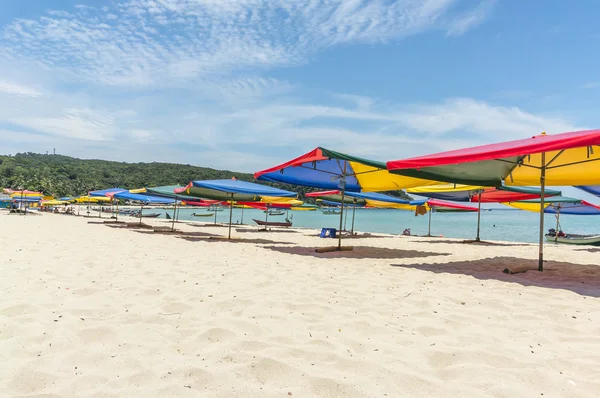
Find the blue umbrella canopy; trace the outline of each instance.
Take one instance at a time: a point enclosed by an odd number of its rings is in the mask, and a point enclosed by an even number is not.
[[[242,181],[235,179],[224,179],[222,180],[215,180],[193,181],[181,190],[175,190],[176,193],[182,193],[199,198],[219,200],[250,201],[258,201],[262,197],[296,197],[297,193],[250,182]]]
[[[109,196],[109,194],[113,194],[115,193],[127,191],[126,189],[122,188],[110,188],[106,189],[93,191],[88,192],[88,196],[98,197]]]
[[[113,195],[114,198],[133,201],[142,203],[147,204],[171,204],[175,202],[174,199],[156,196],[145,194],[139,194],[131,193],[127,191],[119,192]]]
[[[597,185],[593,186],[579,186],[575,187],[578,188],[586,192],[596,196],[600,197],[600,185]]]

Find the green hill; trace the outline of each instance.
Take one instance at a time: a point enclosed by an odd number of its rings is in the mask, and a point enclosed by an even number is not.
[[[0,187],[16,189],[24,188],[29,190],[40,191],[56,197],[82,195],[92,190],[116,187],[131,189],[147,187],[170,185],[185,185],[193,180],[228,179],[233,177],[247,181],[254,181],[252,174],[179,164],[165,163],[130,163],[99,160],[88,160],[59,155],[36,154],[27,152],[9,156],[0,155]],[[266,183],[269,185],[303,194],[314,189],[303,187],[280,184]],[[398,197],[408,197],[401,190],[389,193]]]
[[[49,155],[30,153],[21,153],[14,156],[0,156],[0,187],[16,189],[20,187],[31,190],[41,191],[49,195],[64,196],[84,194],[91,190],[102,189],[112,187],[121,187],[131,189],[152,186],[173,185],[177,184],[185,185],[192,180],[219,179],[228,179],[234,176],[241,180],[253,181],[251,174],[178,164],[164,163],[129,163],[99,160],[87,160],[58,155]]]

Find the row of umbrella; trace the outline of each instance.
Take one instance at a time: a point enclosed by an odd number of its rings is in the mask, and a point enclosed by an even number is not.
[[[433,187],[445,184],[461,184],[474,187],[475,195],[471,192],[462,195],[470,201],[483,202],[485,196],[504,195],[535,195],[539,196],[540,229],[538,269],[543,271],[544,214],[547,208],[546,197],[556,195],[556,191],[547,190],[547,186],[592,186],[600,183],[600,129],[552,135],[543,134],[526,139],[475,147],[383,163],[319,147],[306,154],[280,165],[255,173],[255,179],[306,186],[322,189],[339,190],[342,202],[349,192],[371,192],[419,188],[423,194],[435,194]],[[517,187],[540,185],[538,192],[528,192]],[[337,247],[341,249],[341,234]],[[340,214],[340,230],[342,223],[342,214]],[[521,200],[536,200],[531,198]]]

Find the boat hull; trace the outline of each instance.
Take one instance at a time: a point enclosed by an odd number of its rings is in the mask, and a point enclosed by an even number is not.
[[[581,245],[585,245],[600,246],[600,235],[587,236],[583,235],[568,235],[565,237],[560,237],[556,238],[555,236],[546,235],[546,239],[551,242],[561,243],[562,244]]]
[[[291,227],[293,223],[289,222],[267,222],[255,219],[252,220],[259,225],[263,226],[282,227]]]

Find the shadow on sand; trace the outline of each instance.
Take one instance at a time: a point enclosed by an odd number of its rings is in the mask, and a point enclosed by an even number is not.
[[[284,253],[306,256],[311,256],[321,258],[330,258],[373,259],[386,259],[409,258],[417,258],[435,256],[442,256],[449,255],[449,253],[444,253],[428,252],[412,250],[393,249],[376,247],[362,246],[354,246],[352,251],[337,251],[322,253],[315,252],[315,247],[301,247],[297,246],[291,247],[284,247],[266,246],[265,248]]]
[[[591,248],[581,248],[576,250],[579,251],[585,251],[594,253],[595,252],[600,252],[600,248],[595,248],[589,247]]]
[[[437,244],[439,243],[446,244],[464,244],[482,246],[510,246],[508,247],[517,246],[531,246],[534,244],[524,243],[506,243],[486,241],[466,240],[437,240],[437,239],[433,241]],[[420,237],[430,239],[436,237],[418,236]],[[427,240],[423,241],[418,242],[427,242]]]
[[[443,274],[468,275],[481,280],[495,280],[516,283],[526,286],[533,286],[547,288],[568,290],[585,296],[600,297],[600,266],[592,265],[584,265],[553,261],[544,261],[544,271],[530,270],[524,273],[514,274],[507,274],[502,271],[508,267],[529,266],[537,268],[537,260],[531,260],[512,257],[495,257],[478,260],[430,264],[391,264],[392,267],[411,269]]]
[[[189,241],[194,242],[202,241],[207,242],[214,242],[237,243],[241,243],[264,244],[289,244],[289,242],[284,242],[276,241],[265,239],[254,239],[236,238],[228,239],[227,237],[219,236],[213,236],[197,237],[180,235],[176,237]]]
[[[299,231],[287,229],[261,229],[241,228],[236,228],[236,232],[243,233],[263,233],[267,232],[276,233],[299,233]]]

